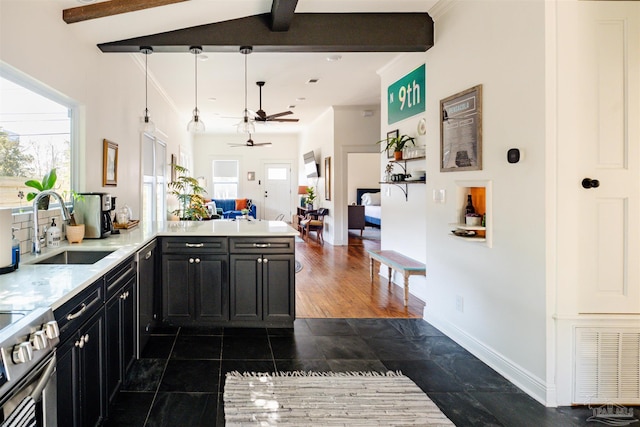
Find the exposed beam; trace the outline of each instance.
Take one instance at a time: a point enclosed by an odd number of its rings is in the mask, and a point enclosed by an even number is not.
[[[76,7],[63,10],[63,20],[68,24],[125,13],[186,1],[189,0],[110,0],[89,5]]]
[[[288,31],[290,27],[298,0],[273,0],[271,11],[271,30],[276,32],[283,31]]]
[[[240,45],[252,45],[255,52],[416,52],[425,51],[433,46],[433,21],[427,13],[301,13],[296,15],[287,32],[273,32],[270,28],[271,14],[261,14],[217,23],[209,24],[140,37],[100,44],[97,46],[104,52],[138,52],[141,46],[152,46],[155,52],[188,52],[189,46],[196,45],[203,46],[204,52],[237,52]]]

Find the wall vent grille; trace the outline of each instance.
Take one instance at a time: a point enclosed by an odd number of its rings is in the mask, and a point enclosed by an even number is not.
[[[607,403],[630,404],[640,404],[640,330],[634,329],[588,328],[576,328],[575,343],[575,361],[574,404],[602,404]]]

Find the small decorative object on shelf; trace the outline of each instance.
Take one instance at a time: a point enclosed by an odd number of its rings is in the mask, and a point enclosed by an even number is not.
[[[482,217],[480,214],[474,213],[470,213],[472,214],[466,214],[465,219],[465,221],[466,225],[475,226],[481,226],[482,221]]]
[[[388,163],[385,167],[385,182],[389,182],[393,179],[391,179],[393,168],[393,163]]]
[[[472,197],[470,193],[467,197],[467,204],[465,208],[465,214],[467,215],[471,214],[475,214],[475,209],[472,202]]]

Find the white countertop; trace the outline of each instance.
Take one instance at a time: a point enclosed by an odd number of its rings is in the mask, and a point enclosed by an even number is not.
[[[69,244],[65,242],[58,248],[43,248],[40,255],[23,254],[19,269],[11,273],[0,275],[0,311],[25,311],[44,306],[49,306],[55,310],[86,287],[125,259],[134,254],[146,244],[158,236],[210,236],[249,237],[253,236],[274,237],[293,237],[299,233],[283,221],[212,220],[199,222],[189,221],[168,222],[160,226],[141,224],[131,230],[120,230],[120,234],[110,236],[104,239],[85,239],[81,244]],[[113,250],[112,254],[91,265],[64,265],[30,264],[40,259],[45,258],[65,250]]]

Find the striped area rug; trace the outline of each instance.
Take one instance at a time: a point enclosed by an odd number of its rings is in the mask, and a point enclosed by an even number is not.
[[[371,372],[325,373],[303,372],[282,372],[274,374],[227,372],[224,392],[224,406],[226,425],[233,426],[375,426],[455,426],[416,384],[399,372],[383,373]]]

